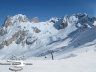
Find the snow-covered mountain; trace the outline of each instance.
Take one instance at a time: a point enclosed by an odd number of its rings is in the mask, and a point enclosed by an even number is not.
[[[78,53],[85,52],[92,49],[95,50],[96,36],[96,18],[94,17],[89,17],[86,13],[82,14],[83,13],[79,13],[68,16],[67,15],[61,18],[54,17],[48,20],[49,21],[41,22],[37,19],[39,18],[35,18],[31,20],[30,20],[24,15],[20,14],[13,16],[8,16],[5,21],[3,25],[0,29],[0,57],[1,59],[5,59],[13,55],[16,56],[24,56],[25,58],[34,59],[51,59],[51,55],[55,56],[54,57],[54,59],[62,59],[70,57],[73,57],[78,55]]]

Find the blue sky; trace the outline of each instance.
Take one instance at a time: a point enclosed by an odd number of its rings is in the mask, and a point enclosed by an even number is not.
[[[23,14],[27,15],[29,18],[36,17],[38,17],[42,20],[46,20],[50,18],[56,16],[54,17],[58,16],[56,17],[61,17],[67,14],[69,14],[69,15],[74,13],[83,12],[81,13],[85,12],[89,14],[90,15],[95,15],[96,0],[0,0],[0,24],[1,24],[3,23],[5,18],[6,18],[6,16],[10,15]]]

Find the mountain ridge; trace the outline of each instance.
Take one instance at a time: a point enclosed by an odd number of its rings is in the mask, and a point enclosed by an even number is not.
[[[47,21],[43,22],[39,22],[38,18],[32,19],[35,21],[30,21],[27,17],[27,16],[20,14],[14,16],[8,17],[7,18],[4,23],[4,26],[0,28],[0,52],[2,53],[1,55],[5,57],[8,56],[13,55],[20,56],[18,55],[23,55],[30,58],[31,57],[41,57],[41,58],[48,55],[49,57],[50,55],[50,51],[57,55],[54,56],[58,56],[58,53],[62,52],[63,53],[67,50],[71,51],[70,50],[81,46],[90,42],[93,42],[96,38],[94,34],[96,33],[95,31],[95,27],[96,19],[95,17],[90,17],[86,14],[78,13],[70,16],[64,16],[63,18],[59,18],[55,17],[50,19]],[[82,35],[86,34],[85,37]],[[1,52],[6,52],[5,54]],[[90,37],[93,36],[92,38]]]

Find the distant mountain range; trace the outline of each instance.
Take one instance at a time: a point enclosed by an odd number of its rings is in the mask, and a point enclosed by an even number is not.
[[[16,56],[24,56],[25,58],[32,59],[51,59],[52,55],[51,57],[52,53],[55,59],[62,59],[70,57],[73,57],[77,55],[76,52],[80,52],[81,54],[81,51],[84,52],[91,49],[95,49],[96,45],[95,46],[96,42],[96,17],[90,17],[85,13],[78,13],[70,16],[67,15],[61,18],[54,17],[50,19],[49,20],[44,22],[40,22],[38,18],[36,17],[31,20],[28,19],[27,16],[20,14],[13,16],[8,16],[5,20],[4,24],[3,25],[0,29],[0,59],[5,59],[13,55]]]

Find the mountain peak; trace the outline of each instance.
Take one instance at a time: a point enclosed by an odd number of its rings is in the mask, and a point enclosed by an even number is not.
[[[12,20],[14,21],[21,22],[27,22],[28,20],[27,16],[22,14],[18,14],[14,16],[12,16]]]
[[[7,18],[6,18],[4,23],[5,27],[7,27],[13,25],[15,23],[26,22],[30,21],[29,20],[26,15],[20,14],[18,14],[14,16],[7,16]]]

